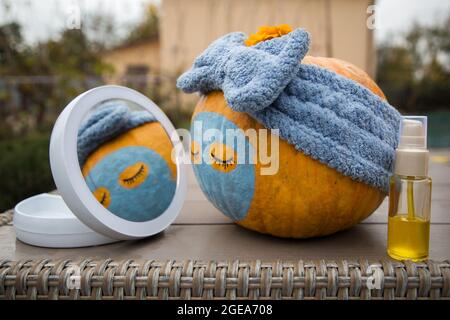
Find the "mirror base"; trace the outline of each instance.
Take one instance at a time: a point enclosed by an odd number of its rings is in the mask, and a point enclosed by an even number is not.
[[[120,240],[108,238],[92,230],[82,223],[70,210],[64,202],[61,196],[43,193],[26,199],[17,204],[14,210],[14,225],[17,239],[28,244],[41,247],[56,248],[75,248],[101,245],[120,241]]]

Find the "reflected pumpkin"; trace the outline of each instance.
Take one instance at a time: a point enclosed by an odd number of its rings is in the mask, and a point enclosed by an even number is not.
[[[157,122],[151,122],[139,126],[130,130],[103,144],[88,156],[82,168],[83,175],[89,188],[97,200],[112,213],[126,220],[140,222],[154,219],[161,215],[170,204],[174,195],[176,186],[176,165],[171,160],[172,144],[164,128]]]

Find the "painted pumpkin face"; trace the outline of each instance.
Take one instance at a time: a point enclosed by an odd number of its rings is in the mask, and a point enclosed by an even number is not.
[[[170,204],[174,195],[176,186],[176,167],[171,160],[170,156],[172,148],[171,142],[165,131],[158,122],[144,124],[131,130],[102,145],[89,156],[82,169],[87,185],[99,202],[112,213],[128,221],[141,222],[154,219],[161,215]]]
[[[250,163],[248,157],[255,154],[253,147],[243,132],[233,123],[218,113],[212,112],[202,112],[193,118],[193,123],[202,124],[202,129],[193,125],[191,135],[193,139],[191,153],[194,165],[194,171],[201,187],[208,199],[225,214],[236,221],[245,218],[254,195],[255,177],[255,165]],[[225,132],[229,129],[237,134],[235,139],[227,139]],[[228,190],[227,197],[223,197],[224,190]]]
[[[252,164],[239,162],[240,153],[235,146],[227,145],[237,152],[238,162],[233,170],[220,169],[213,163],[208,164],[205,160],[209,157],[219,141],[212,139],[201,144],[200,134],[191,131],[194,140],[191,155],[195,174],[202,190],[215,207],[238,224],[249,229],[282,237],[304,238],[327,235],[354,225],[370,215],[380,204],[384,198],[384,194],[379,190],[345,176],[333,169],[305,155],[283,140],[279,140],[279,171],[273,175],[262,175],[261,170],[264,166],[258,159]],[[206,128],[214,128],[225,134],[226,128],[237,128],[243,136],[247,129],[263,129],[262,125],[246,114],[234,111],[228,107],[222,92],[213,92],[200,100],[194,112],[191,128],[195,128],[195,122],[202,122],[204,132]],[[258,154],[259,138],[254,145],[246,137],[245,145],[249,147],[254,155]],[[204,156],[200,164],[200,155]],[[271,150],[270,137],[268,141]],[[218,160],[228,160],[224,157]]]
[[[200,164],[198,158],[200,153],[217,155],[215,141],[200,148],[199,140],[194,137],[193,148],[194,170],[204,193],[215,206],[238,224],[249,229],[282,237],[304,238],[327,235],[351,227],[373,213],[383,200],[385,196],[382,191],[343,175],[337,171],[307,156],[285,141],[280,139],[279,143],[278,172],[273,175],[262,175],[261,170],[264,166],[257,156],[255,164],[249,165],[238,163],[234,166],[218,170],[212,165]],[[197,121],[203,122],[203,126],[219,129],[223,134],[226,128],[238,128],[243,134],[249,129],[257,130],[265,128],[246,113],[233,111],[227,104],[222,92],[216,91],[202,97],[194,112],[192,126]],[[301,63],[318,65],[351,79],[366,87],[385,100],[384,94],[365,72],[346,62],[336,59],[311,57],[307,56]],[[259,136],[255,143],[245,142],[254,148],[253,152],[259,156]],[[268,138],[268,149],[271,149],[271,139]],[[222,157],[223,162],[231,159]],[[237,151],[237,159],[241,155]]]

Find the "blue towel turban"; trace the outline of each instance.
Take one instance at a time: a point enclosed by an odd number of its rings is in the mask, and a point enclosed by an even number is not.
[[[77,148],[79,163],[82,167],[88,156],[106,142],[113,139],[121,134],[146,123],[155,121],[154,117],[147,111],[131,111],[125,102],[117,101],[110,101],[103,104],[96,109],[81,125],[78,132]]]
[[[228,34],[215,41],[196,59],[192,68],[178,78],[177,86],[186,93],[199,92],[206,94],[215,90],[222,90],[228,104],[233,110],[247,113],[269,129],[279,129],[280,136],[298,150],[347,176],[387,192],[389,187],[389,177],[392,173],[395,151],[398,141],[398,132],[401,119],[399,112],[385,101],[358,83],[333,72],[317,66],[300,63],[309,48],[309,35],[304,29],[297,29],[284,36],[261,42],[249,47],[244,44],[245,34],[238,32]]]

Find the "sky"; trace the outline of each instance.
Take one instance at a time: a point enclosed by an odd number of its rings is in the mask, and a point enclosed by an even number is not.
[[[159,1],[149,0],[0,0],[0,22],[13,20],[18,21],[22,26],[24,35],[26,40],[31,43],[48,39],[57,36],[61,30],[67,26],[73,13],[74,8],[79,7],[81,15],[98,12],[113,17],[118,30],[126,30],[123,27],[129,26],[138,21],[143,17],[143,13],[146,6],[149,2],[159,3]],[[5,9],[5,3],[9,3],[9,9]]]
[[[82,15],[86,13],[100,12],[112,16],[119,30],[127,30],[123,27],[132,25],[142,17],[143,9],[149,1],[160,3],[161,0],[34,0],[0,0],[0,24],[13,20],[17,20],[22,24],[26,40],[31,43],[55,37],[67,23],[75,3],[79,6]],[[429,24],[443,20],[450,11],[450,0],[376,0],[375,17],[376,23],[375,38],[377,42],[398,37],[402,33],[415,22]]]
[[[444,20],[450,13],[450,0],[378,0],[376,3],[375,17],[377,28],[375,31],[375,37],[378,42],[382,41],[405,32],[412,25],[416,22],[425,25],[430,25],[436,22]]]

